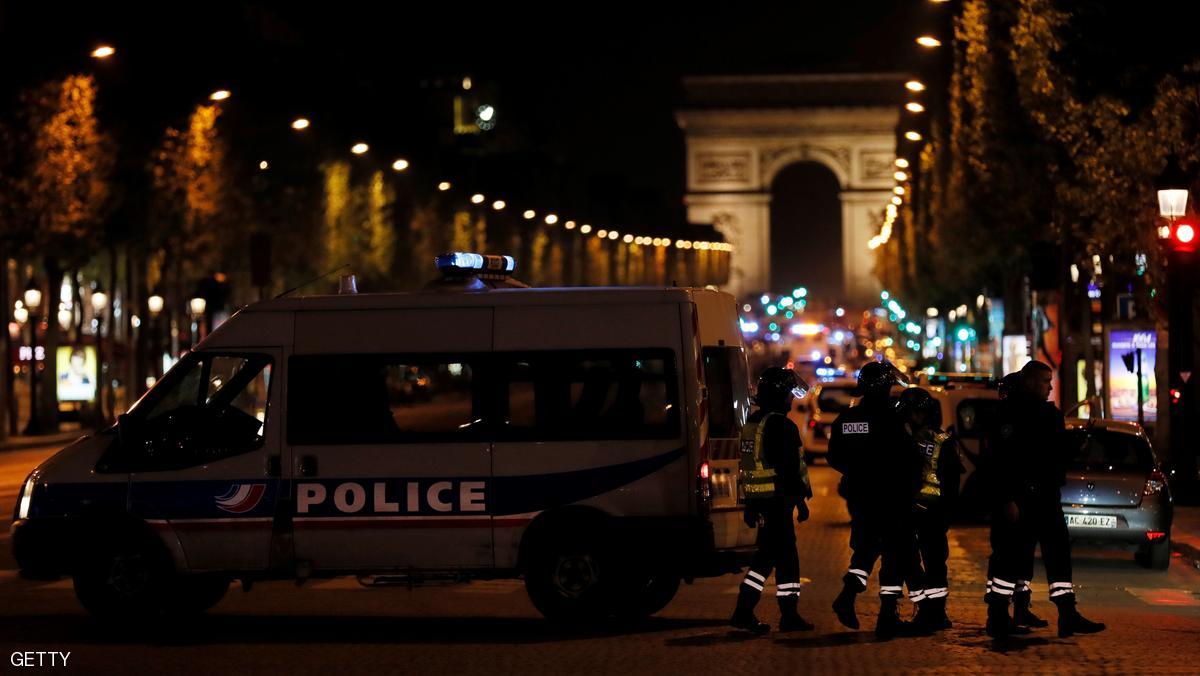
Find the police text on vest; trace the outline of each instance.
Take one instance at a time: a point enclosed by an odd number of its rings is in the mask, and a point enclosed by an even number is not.
[[[869,433],[869,422],[847,422],[842,424],[842,430],[843,434],[865,434]]]

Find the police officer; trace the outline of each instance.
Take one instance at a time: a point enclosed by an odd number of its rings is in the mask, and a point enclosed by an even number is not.
[[[1102,631],[1106,625],[1088,620],[1077,611],[1073,586],[1069,536],[1061,504],[1061,487],[1065,484],[1066,466],[1065,427],[1061,411],[1048,400],[1052,385],[1052,370],[1044,363],[1031,361],[1022,368],[1016,385],[1000,403],[989,443],[990,493],[994,508],[991,531],[992,556],[989,564],[987,633],[998,638],[1014,633],[1016,626],[1008,613],[1009,603],[1021,588],[1027,591],[1033,544],[1040,544],[1049,584],[1049,596],[1058,608],[1058,632],[1060,637]]]
[[[1020,554],[1022,563],[1012,598],[1013,609],[1012,614],[1012,630],[1023,632],[1031,628],[1045,628],[1049,623],[1032,612],[1032,592],[1030,586],[1033,574],[1035,552],[1037,543],[1034,538],[1024,538],[1023,549]],[[1010,394],[1019,388],[1022,375],[1020,371],[1006,374],[998,383],[998,394],[1001,400],[1007,399]],[[992,456],[985,453],[983,460],[973,458],[977,465],[977,473],[982,472],[982,476],[987,477],[987,462]],[[989,564],[987,591],[991,591],[990,579],[994,576]],[[985,445],[989,442],[988,434],[983,440]]]
[[[907,430],[915,442],[923,460],[922,482],[915,499],[913,524],[923,569],[920,585],[915,590],[910,583],[910,599],[917,604],[918,610],[914,622],[919,628],[934,631],[950,628],[950,622],[945,611],[948,594],[948,572],[946,563],[949,555],[947,534],[953,506],[958,494],[959,478],[964,470],[959,455],[957,441],[941,429],[941,406],[926,390],[914,387],[906,390],[899,396],[898,409]]]
[[[809,513],[805,500],[812,496],[798,428],[787,416],[795,398],[803,397],[809,387],[790,369],[770,367],[761,374],[756,390],[755,403],[758,409],[750,415],[741,435],[741,469],[739,480],[745,499],[744,519],[752,527],[758,527],[757,550],[739,590],[736,608],[730,623],[737,628],[760,634],[769,631],[769,626],[755,618],[754,609],[761,596],[768,577],[774,568],[776,595],[781,613],[779,631],[812,630],[813,626],[797,613],[800,588],[798,558],[792,516],[795,511],[797,523],[807,520]]]
[[[917,558],[915,538],[911,528],[911,512],[914,495],[919,485],[922,462],[890,399],[891,387],[904,383],[895,368],[887,362],[869,362],[860,371],[855,394],[862,397],[859,404],[842,413],[833,424],[827,459],[831,467],[843,474],[845,495],[851,518],[850,546],[853,550],[848,571],[843,580],[843,589],[832,605],[840,623],[856,630],[859,626],[854,606],[856,595],[864,591],[876,558],[882,558],[879,577],[881,604],[875,631],[877,637],[889,640],[907,627],[898,617],[898,606],[904,583]]]

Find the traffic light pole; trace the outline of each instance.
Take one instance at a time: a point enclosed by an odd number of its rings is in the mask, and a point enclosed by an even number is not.
[[[1195,424],[1197,412],[1197,389],[1194,371],[1195,349],[1194,318],[1193,314],[1196,258],[1196,251],[1173,250],[1168,253],[1168,300],[1169,340],[1168,363],[1170,389],[1180,391],[1179,401],[1170,405],[1170,452],[1178,474],[1186,489],[1195,491],[1198,487]]]

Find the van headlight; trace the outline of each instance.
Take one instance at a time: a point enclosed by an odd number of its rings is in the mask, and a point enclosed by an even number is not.
[[[24,484],[20,496],[17,517],[19,519],[27,519],[29,514],[35,485],[34,477],[30,476]]]

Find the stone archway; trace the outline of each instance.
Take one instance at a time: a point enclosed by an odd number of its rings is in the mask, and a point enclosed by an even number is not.
[[[819,75],[698,77],[684,79],[687,107],[677,112],[677,122],[684,133],[687,150],[688,222],[713,224],[736,247],[731,263],[730,292],[741,295],[770,289],[770,192],[772,183],[784,168],[797,162],[817,162],[837,176],[842,214],[842,297],[849,301],[868,301],[878,290],[867,245],[891,196],[896,125],[904,78],[902,74]]]
[[[824,164],[812,161],[798,161],[781,168],[770,183],[769,226],[770,287],[782,292],[802,286],[808,289],[810,297],[837,302],[842,298],[844,281],[843,260],[843,245],[839,178]]]

